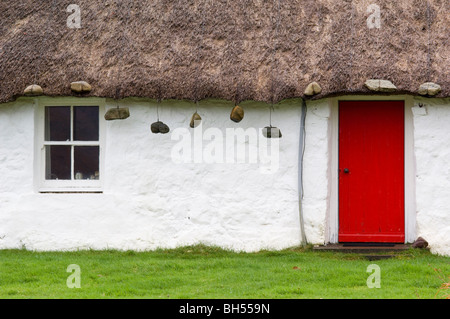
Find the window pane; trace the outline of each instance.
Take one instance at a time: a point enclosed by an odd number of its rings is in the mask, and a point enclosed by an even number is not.
[[[99,179],[99,146],[77,146],[74,150],[74,167],[75,179]]]
[[[70,106],[59,106],[53,107],[45,107],[45,141],[66,141],[70,140]]]
[[[46,180],[53,180],[57,179],[64,180],[71,180],[71,146],[50,146],[46,145]]]
[[[99,141],[99,108],[91,106],[75,106],[73,111],[74,113],[74,140],[79,141]]]

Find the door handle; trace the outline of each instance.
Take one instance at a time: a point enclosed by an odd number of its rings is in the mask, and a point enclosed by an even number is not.
[[[343,172],[347,174],[349,173],[349,169],[348,168],[344,168]]]

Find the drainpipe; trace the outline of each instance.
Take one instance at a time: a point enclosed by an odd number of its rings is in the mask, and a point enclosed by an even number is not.
[[[302,98],[301,119],[299,139],[299,151],[298,174],[298,178],[299,200],[299,216],[301,236],[301,245],[306,247],[307,241],[305,231],[304,229],[303,210],[302,204],[303,200],[303,160],[305,145],[305,133],[306,135],[305,124],[306,114],[307,110],[306,101]]]

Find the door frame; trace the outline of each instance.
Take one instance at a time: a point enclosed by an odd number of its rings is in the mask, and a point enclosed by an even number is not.
[[[414,144],[414,133],[412,108],[414,104],[412,96],[404,95],[385,95],[381,96],[363,95],[355,95],[353,96],[342,96],[329,99],[330,116],[328,124],[329,158],[328,168],[328,191],[330,195],[327,208],[325,239],[325,243],[338,243],[339,223],[339,177],[338,173],[339,149],[339,101],[404,101],[405,112],[404,125],[404,179],[405,190],[404,201],[405,211],[404,215],[405,223],[405,243],[409,243],[414,241],[416,237],[416,214],[415,191],[415,167]]]

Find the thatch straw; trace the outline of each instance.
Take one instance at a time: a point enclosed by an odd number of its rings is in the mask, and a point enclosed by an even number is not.
[[[303,97],[306,86],[314,80],[320,84],[322,91],[316,98],[345,93],[369,93],[363,84],[367,79],[376,78],[389,80],[395,84],[400,92],[416,94],[421,82],[435,82],[442,86],[441,97],[450,95],[449,63],[450,55],[448,0],[406,0],[396,1],[380,0],[375,2],[381,7],[381,28],[368,29],[366,20],[369,15],[366,10],[372,1],[296,0],[193,0],[98,1],[76,0],[81,9],[81,29],[69,29],[66,24],[68,2],[43,0],[39,1],[0,1],[0,102],[5,102],[22,95],[24,88],[33,83],[41,85],[46,95],[65,96],[76,95],[70,89],[70,82],[83,80],[92,85],[92,91],[86,96],[96,96],[121,98],[130,96],[160,99],[183,99],[198,100],[210,97],[225,99],[238,103],[244,100],[275,102],[288,98]]]

